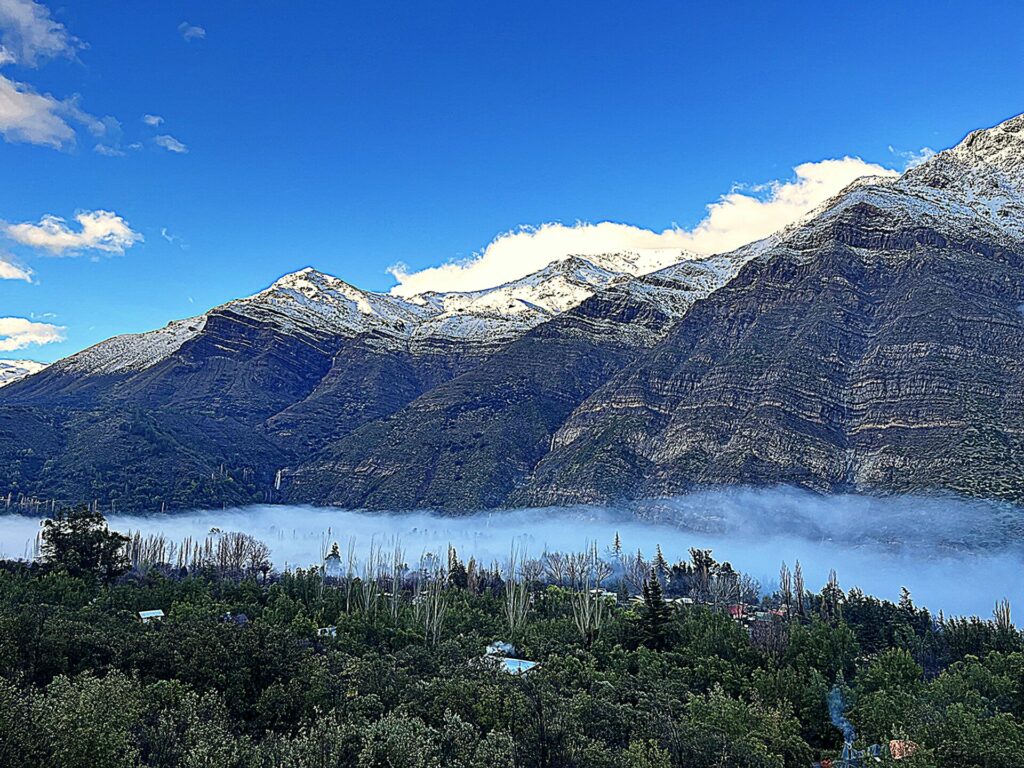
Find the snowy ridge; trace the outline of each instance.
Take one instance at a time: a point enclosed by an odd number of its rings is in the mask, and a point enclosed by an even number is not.
[[[366,291],[308,267],[283,277],[261,293],[221,305],[210,312],[229,312],[274,325],[289,333],[313,336],[366,337],[371,343],[415,351],[439,343],[461,343],[478,349],[504,344],[604,290],[626,291],[654,305],[669,318],[680,318],[692,305],[728,283],[751,258],[769,258],[780,250],[810,252],[826,229],[866,205],[884,214],[882,229],[896,231],[902,224],[929,227],[948,236],[1024,242],[1024,114],[995,127],[970,133],[962,142],[897,177],[865,177],[854,182],[829,201],[774,235],[726,254],[703,257],[673,248],[567,257],[527,276],[490,289],[468,292],[426,293],[404,298],[392,294]],[[143,370],[167,357],[202,330],[207,316],[178,321],[154,332],[115,337],[58,363],[56,370],[103,373]]]
[[[504,343],[572,308],[606,287],[695,256],[679,249],[656,249],[591,256],[568,256],[532,274],[490,289],[448,293],[428,292],[406,298],[359,289],[341,280],[309,268],[284,276],[266,290],[248,298],[227,303],[218,309],[232,311],[260,321],[272,322],[293,332],[314,334],[327,333],[343,336],[367,335],[383,345],[403,344],[415,350],[440,342],[458,342],[489,346]]]
[[[78,373],[108,374],[141,371],[168,357],[203,330],[207,317],[213,313],[232,313],[280,328],[290,334],[313,336],[366,337],[370,343],[416,350],[446,342],[462,343],[483,348],[505,343],[561,313],[575,307],[598,291],[694,255],[674,248],[587,256],[569,256],[525,277],[490,289],[468,292],[426,293],[406,298],[361,289],[309,267],[284,276],[268,288],[252,296],[225,303],[202,316],[174,322],[164,328],[146,333],[116,336],[57,363],[54,370]]]
[[[28,360],[0,360],[0,388],[33,374],[37,373],[47,367],[46,364]]]
[[[697,253],[677,248],[652,248],[640,250],[593,255],[584,257],[595,265],[605,269],[635,276],[645,275],[662,269],[682,261],[702,258]]]
[[[536,273],[493,289],[459,293],[433,294],[413,297],[412,301],[423,300],[438,312],[414,329],[412,341],[416,345],[442,340],[475,340],[502,343],[579,304],[598,290],[622,278],[622,273],[607,270],[579,257],[571,257],[549,265]]]
[[[729,253],[681,262],[654,273],[637,282],[662,291],[664,295],[654,295],[650,298],[667,314],[679,315],[699,300],[705,298],[731,280],[743,265],[761,251],[763,240]]]
[[[230,302],[217,309],[229,310],[256,320],[274,323],[286,329],[347,336],[376,332],[391,336],[406,337],[412,327],[433,314],[431,309],[388,294],[363,291],[337,278],[308,267],[279,279],[269,288],[251,297]]]
[[[642,303],[652,306],[669,320],[659,328],[654,329],[642,324],[615,324],[607,328],[608,333],[613,333],[620,339],[636,345],[650,346],[660,340],[670,328],[674,320],[682,318],[695,303],[707,297],[730,281],[744,265],[771,244],[767,241],[759,241],[729,253],[688,259],[652,273],[615,285],[614,289],[626,292]]]
[[[73,373],[110,374],[141,371],[159,362],[175,352],[186,342],[198,335],[205,326],[206,315],[172,322],[163,328],[148,332],[113,337],[56,363],[51,367],[55,371]]]
[[[618,284],[624,284],[633,277],[691,256],[684,251],[660,249],[655,253],[631,252],[593,256],[571,256],[552,263],[535,273],[492,289],[464,293],[428,294],[412,299],[428,301],[439,309],[439,313],[422,324],[414,331],[413,342],[419,344],[445,339],[454,341],[467,340],[493,344],[506,342],[578,305],[599,291]]]
[[[930,227],[955,237],[1024,241],[1024,115],[1019,115],[994,127],[973,132],[957,145],[934,156],[900,176],[891,178],[868,177],[856,181],[803,220],[780,233],[779,242],[798,249],[813,241],[820,226],[827,226],[855,206],[868,205],[886,213],[895,226],[904,221]]]

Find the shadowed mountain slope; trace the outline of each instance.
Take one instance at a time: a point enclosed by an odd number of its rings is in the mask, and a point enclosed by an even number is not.
[[[696,306],[644,360],[617,375],[578,408],[557,433],[551,452],[539,463],[529,484],[512,497],[515,503],[595,500],[666,493],[706,484],[794,484],[825,491],[848,490],[889,493],[938,489],[1024,501],[1024,311],[1024,247],[1021,242],[1024,181],[1024,119],[1016,118],[999,127],[970,135],[962,144],[892,182],[857,184],[744,268],[733,282]]]
[[[862,178],[793,226],[733,253],[701,258],[678,251],[568,257],[520,280],[482,291],[404,297],[368,292],[308,268],[284,277],[266,290],[153,332],[114,338],[0,389],[0,492],[145,510],[272,500],[394,509],[425,507],[462,511],[494,506],[583,502],[663,494],[706,484],[796,485],[821,491],[910,492],[945,491],[1024,502],[1024,162],[1024,115],[979,132],[896,178]]]
[[[0,400],[0,488],[7,494],[144,509],[230,504],[279,499],[277,471],[298,466],[360,426],[390,416],[421,395],[473,368],[530,330],[565,312],[599,291],[629,280],[636,270],[688,257],[680,251],[565,259],[523,279],[486,291],[403,298],[363,291],[309,268],[286,276],[265,291],[149,333],[115,337],[3,388]]]

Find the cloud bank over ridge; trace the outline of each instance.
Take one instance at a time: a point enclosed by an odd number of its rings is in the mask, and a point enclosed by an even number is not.
[[[753,188],[737,187],[709,205],[704,219],[692,229],[673,227],[660,232],[617,222],[580,222],[570,225],[555,222],[533,227],[521,227],[498,236],[470,259],[412,271],[402,263],[388,269],[398,282],[391,292],[402,297],[430,291],[465,291],[489,288],[524,276],[571,255],[596,255],[613,252],[664,248],[683,250],[702,255],[726,252],[774,233],[816,208],[856,179],[865,176],[897,176],[897,172],[855,157],[844,157],[800,164],[794,170],[794,177],[787,181],[775,181]]]

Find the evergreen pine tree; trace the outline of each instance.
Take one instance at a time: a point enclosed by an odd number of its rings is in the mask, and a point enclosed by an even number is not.
[[[904,611],[908,613],[913,614],[916,610],[912,600],[910,591],[904,586],[900,590],[900,595],[899,607]]]
[[[468,573],[465,565],[459,558],[457,552],[454,547],[449,547],[449,557],[448,574],[449,584],[454,587],[462,589],[466,589],[468,585]]]
[[[653,565],[658,578],[663,585],[666,584],[670,568],[668,563],[664,557],[659,543],[656,547],[656,552]]]
[[[837,621],[841,616],[841,608],[844,597],[843,593],[839,586],[837,575],[833,568],[829,574],[828,581],[821,594],[821,605],[820,607],[822,618],[831,622]]]
[[[44,520],[41,533],[42,543],[41,552],[43,561],[49,565],[60,568],[77,577],[97,577],[106,582],[111,582],[130,567],[126,546],[129,541],[128,537],[109,530],[104,516],[98,511],[83,505],[77,508],[58,510],[51,519]]]
[[[645,640],[645,644],[654,649],[662,649],[667,646],[668,636],[668,626],[671,620],[671,610],[665,601],[663,591],[655,570],[652,567],[649,577],[644,580],[643,587],[644,613],[643,617]]]

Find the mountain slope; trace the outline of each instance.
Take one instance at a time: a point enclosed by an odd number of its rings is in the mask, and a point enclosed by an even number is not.
[[[852,490],[887,493],[938,489],[1018,500],[1024,499],[1024,366],[1018,353],[1024,343],[1024,252],[1021,203],[1024,198],[1024,117],[970,135],[963,143],[893,181],[857,183],[746,266],[732,283],[698,305],[644,361],[617,375],[577,409],[560,430],[527,486],[514,495],[514,503],[593,500],[666,493],[702,484],[796,484],[825,491]]]
[[[641,269],[652,268],[685,255],[678,251],[653,255],[613,254],[588,260],[569,257],[525,278],[484,292],[425,295],[408,299],[365,291],[308,268],[281,278],[266,290],[149,333],[115,337],[57,363],[40,374],[6,388],[0,400],[0,482],[9,492],[72,500],[96,500],[147,509],[276,499],[276,471],[301,464],[323,447],[365,424],[388,416],[434,387],[470,370],[521,335]]]
[[[918,492],[941,490],[1024,502],[1024,204],[1024,116],[969,135],[962,143],[896,178],[862,178],[792,226],[732,253],[702,258],[662,251],[565,258],[528,277],[483,291],[401,297],[362,290],[309,268],[283,277],[268,289],[157,331],[112,339],[0,389],[0,491],[145,509],[271,500],[393,508],[433,507],[456,511],[494,506],[589,501],[664,494],[700,485],[788,483],[823,491]]]
[[[286,499],[364,507],[395,508],[434,507],[456,512],[503,504],[550,448],[552,435],[578,405],[614,373],[633,361],[662,336],[696,299],[724,283],[746,257],[738,254],[681,264],[637,280],[616,282],[573,309],[534,329],[472,370],[430,390],[388,418],[372,422],[333,443],[286,476]]]

